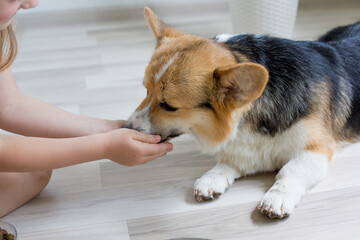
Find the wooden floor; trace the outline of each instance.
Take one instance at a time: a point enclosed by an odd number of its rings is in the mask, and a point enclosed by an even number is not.
[[[197,203],[192,196],[192,188],[194,181],[214,165],[216,161],[211,157],[200,153],[197,143],[187,135],[174,140],[174,152],[146,165],[129,168],[104,160],[56,170],[48,187],[35,199],[3,218],[17,226],[21,240],[86,239],[129,239],[133,240],[191,238],[222,239],[360,239],[360,145],[356,144],[344,149],[330,165],[328,177],[305,197],[290,218],[279,221],[271,220],[259,214],[255,208],[264,193],[274,182],[274,173],[249,177],[239,180],[218,200],[206,203]],[[152,53],[155,42],[143,19],[141,7],[129,9],[104,9],[90,12],[40,13],[18,16],[18,24],[20,51],[12,70],[24,95],[33,96],[72,112],[109,119],[126,119],[147,93],[141,83],[145,67]],[[210,37],[220,33],[231,32],[231,23],[228,8],[224,1],[207,5],[162,6],[153,9],[167,22],[184,32]],[[293,39],[314,39],[330,28],[360,20],[360,2],[330,1],[335,3],[330,5],[318,4],[300,5]]]

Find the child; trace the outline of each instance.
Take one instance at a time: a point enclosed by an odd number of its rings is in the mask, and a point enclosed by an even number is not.
[[[122,128],[124,121],[106,120],[82,116],[64,111],[41,101],[21,95],[9,67],[15,58],[16,52],[16,41],[11,23],[14,16],[20,8],[26,9],[36,7],[39,0],[0,0],[0,128],[23,136],[12,136],[0,135],[0,218],[30,200],[45,188],[50,179],[51,173],[53,169],[106,158],[123,165],[130,166],[146,163],[163,155],[172,150],[172,143],[159,143],[160,137]]]

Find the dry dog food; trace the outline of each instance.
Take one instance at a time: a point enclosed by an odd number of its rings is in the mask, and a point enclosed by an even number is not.
[[[4,229],[0,228],[0,240],[15,240],[15,236],[14,235],[9,233]]]

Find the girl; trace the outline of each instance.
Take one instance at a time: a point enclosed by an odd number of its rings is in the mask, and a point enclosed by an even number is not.
[[[121,128],[125,121],[105,120],[82,116],[70,113],[38,100],[21,95],[9,67],[14,60],[16,53],[16,40],[11,22],[19,8],[28,9],[37,6],[39,0],[0,0],[0,128],[23,136],[12,136],[0,135],[0,217],[5,215],[35,197],[39,192],[43,190],[49,181],[53,169],[106,158],[123,165],[130,166],[146,163],[163,155],[172,150],[172,143],[159,143],[160,136],[150,135],[127,129]]]

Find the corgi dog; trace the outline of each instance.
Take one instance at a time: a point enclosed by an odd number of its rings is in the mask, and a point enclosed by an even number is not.
[[[360,23],[336,28],[325,34],[316,41],[295,41],[263,35],[243,34],[232,35],[222,34],[210,39],[182,33],[165,24],[149,8],[145,8],[145,17],[157,43],[152,57],[145,71],[144,84],[147,90],[147,95],[128,120],[124,127],[148,133],[161,135],[163,142],[185,133],[193,135],[199,142],[204,152],[212,155],[218,160],[217,164],[194,183],[194,196],[199,201],[213,200],[226,191],[237,179],[247,175],[278,170],[275,183],[265,194],[258,207],[261,212],[271,218],[283,218],[292,213],[295,207],[305,193],[325,177],[329,163],[335,150],[343,143],[352,143],[360,140]]]

